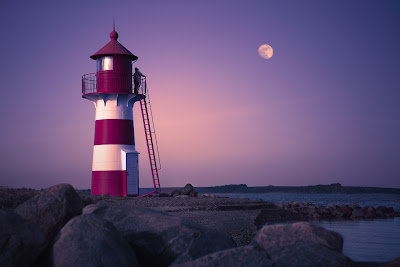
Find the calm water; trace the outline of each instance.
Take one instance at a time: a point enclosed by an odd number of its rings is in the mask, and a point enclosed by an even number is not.
[[[383,262],[392,260],[400,255],[400,217],[392,219],[360,220],[352,221],[320,221],[315,223],[329,230],[335,231],[341,234],[344,238],[343,253],[355,261],[366,261]],[[260,199],[272,202],[287,202],[291,201],[300,202],[311,202],[315,205],[326,205],[330,203],[339,204],[344,204],[357,203],[361,206],[371,206],[376,207],[380,206],[393,207],[395,211],[400,212],[400,195],[392,194],[306,194],[284,193],[265,193],[263,194],[217,194],[221,196],[227,196],[231,198],[239,198]]]

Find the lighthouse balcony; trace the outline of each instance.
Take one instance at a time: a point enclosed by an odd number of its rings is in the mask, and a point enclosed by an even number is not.
[[[129,73],[125,73],[105,72],[101,73],[94,73],[86,74],[82,76],[82,94],[83,96],[91,94],[101,94],[105,93],[116,94],[114,93],[123,94],[134,94],[133,75]]]

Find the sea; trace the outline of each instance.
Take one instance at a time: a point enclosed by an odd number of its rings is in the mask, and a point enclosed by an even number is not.
[[[400,217],[389,219],[360,220],[346,221],[315,221],[315,223],[329,230],[335,231],[341,234],[344,240],[343,247],[343,253],[354,261],[373,262],[385,262],[390,261],[400,256]],[[263,193],[255,194],[225,193],[227,194],[216,194],[221,197],[238,198],[259,199],[275,203],[292,201],[297,202],[310,202],[314,205],[326,205],[330,203],[337,204],[346,204],[357,203],[361,206],[371,206],[376,207],[380,206],[393,207],[395,211],[400,212],[400,194],[343,194],[339,193],[329,194],[322,194],[312,193],[308,194],[300,193]]]

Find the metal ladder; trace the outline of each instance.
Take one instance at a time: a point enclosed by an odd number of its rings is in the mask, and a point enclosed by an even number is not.
[[[153,181],[154,191],[141,196],[139,197],[147,197],[161,192],[158,170],[161,170],[161,165],[157,141],[151,107],[150,101],[147,89],[147,85],[146,78],[142,77],[142,81],[140,89],[141,89],[140,100],[139,102],[141,110],[144,128],[149,157],[150,165]],[[156,155],[158,159],[159,166],[157,166],[157,162]],[[156,149],[157,151],[157,156],[156,153]]]

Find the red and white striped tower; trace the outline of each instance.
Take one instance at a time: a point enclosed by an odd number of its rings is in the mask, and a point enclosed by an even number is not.
[[[112,196],[137,196],[139,192],[138,153],[135,149],[134,129],[133,118],[133,104],[144,96],[132,91],[132,63],[136,61],[138,57],[134,55],[117,41],[118,35],[114,29],[110,34],[111,41],[96,53],[89,57],[97,61],[97,72],[83,75],[82,80],[82,97],[93,102],[96,108],[92,171],[92,181],[91,192],[95,195],[99,195],[108,194]]]

